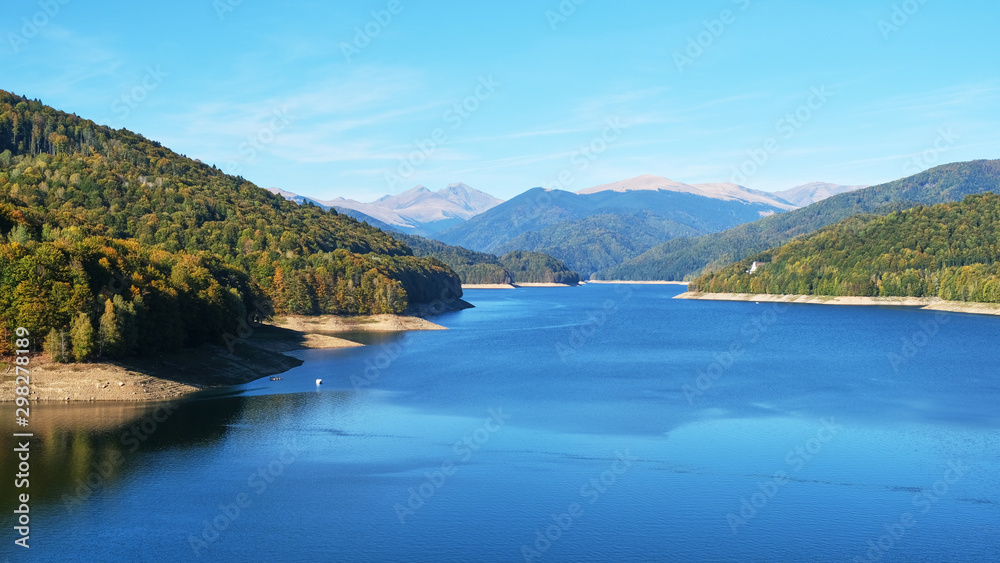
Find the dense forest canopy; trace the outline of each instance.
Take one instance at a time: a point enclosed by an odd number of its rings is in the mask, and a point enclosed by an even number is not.
[[[555,189],[533,188],[452,228],[435,234],[433,238],[458,246],[499,255],[516,250],[543,252],[563,261],[567,267],[581,273],[586,278],[636,257],[665,241],[678,237],[692,237],[729,228],[758,219],[763,215],[782,212],[787,205],[780,206],[736,200],[727,200],[668,190],[601,191],[583,194]]]
[[[516,280],[495,255],[473,251],[416,235],[393,233],[393,236],[413,249],[414,255],[433,257],[446,264],[458,274],[463,284],[512,284]]]
[[[581,281],[578,273],[569,269],[560,261],[547,254],[537,252],[521,251],[513,251],[500,258],[501,263],[508,269],[518,283],[553,283],[575,285]]]
[[[473,251],[416,235],[408,235],[395,233],[392,235],[413,249],[415,255],[433,257],[448,265],[460,276],[463,284],[559,283],[575,284],[579,282],[579,274],[570,270],[563,262],[547,254],[538,252],[510,252],[501,257],[491,254]]]
[[[559,257],[568,267],[580,272],[588,278],[595,273],[618,265],[666,241],[680,236],[693,237],[705,232],[648,211],[594,215],[580,220],[558,223],[540,230],[524,233],[496,247],[494,251],[499,253],[520,250],[537,251]]]
[[[108,301],[132,308],[142,323],[157,317],[151,301],[184,302],[211,322],[181,307],[178,311],[181,337],[167,336],[157,347],[171,349],[181,342],[216,341],[251,302],[258,312],[362,314],[403,311],[409,304],[461,297],[459,277],[441,261],[413,256],[412,250],[386,233],[338,213],[289,202],[245,180],[176,153],[127,130],[114,130],[0,89],[0,253],[9,258],[0,281],[0,300],[4,303],[0,331],[9,331],[25,322],[34,335],[64,330],[86,333],[80,314],[86,316],[97,336]],[[101,288],[106,276],[122,278],[126,287],[111,291]],[[49,313],[32,316],[27,311],[45,308]]]
[[[813,234],[733,264],[715,273],[700,277],[691,284],[691,291],[822,295],[939,297],[946,300],[1000,303],[1000,196],[987,193],[967,196],[962,202],[917,207],[885,216],[860,215],[825,228]],[[748,272],[753,261],[764,263],[752,273]]]

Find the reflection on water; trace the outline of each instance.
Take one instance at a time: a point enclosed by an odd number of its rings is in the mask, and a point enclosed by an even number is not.
[[[33,403],[31,410],[31,461],[30,492],[35,508],[47,503],[65,503],[68,508],[89,497],[99,488],[118,482],[126,476],[133,464],[137,452],[208,447],[225,437],[228,424],[241,418],[245,399],[234,397],[209,401],[192,399],[154,404],[110,403]],[[16,459],[11,455],[0,456],[0,474],[7,476],[16,473]],[[17,447],[16,438],[4,433],[0,438],[0,448],[6,453]],[[5,404],[0,410],[0,417],[13,419],[14,407]]]
[[[366,345],[366,346],[387,344],[401,340],[407,333],[401,331],[379,332],[351,331],[340,331],[336,332],[328,332],[320,333],[341,338]]]

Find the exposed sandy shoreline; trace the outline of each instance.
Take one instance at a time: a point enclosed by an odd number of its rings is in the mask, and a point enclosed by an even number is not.
[[[462,289],[515,289],[523,287],[550,287],[554,288],[575,287],[575,285],[556,283],[518,283],[514,284],[463,284]]]
[[[246,338],[235,343],[232,352],[224,346],[208,345],[178,353],[101,363],[71,364],[54,364],[42,355],[33,356],[29,365],[30,375],[31,400],[50,401],[160,401],[172,399],[202,389],[247,383],[260,378],[279,374],[302,364],[301,360],[283,354],[289,351],[314,348],[341,348],[363,346],[354,341],[324,333],[359,332],[389,332],[411,330],[445,330],[441,326],[421,318],[393,315],[377,315],[368,317],[310,317],[292,316],[275,319],[275,324],[258,327]],[[0,386],[0,402],[12,402],[15,398],[15,372],[12,368],[2,379]],[[0,366],[0,375],[7,369]]]
[[[737,293],[709,293],[687,292],[674,297],[678,299],[768,302],[854,306],[908,306],[931,310],[976,314],[996,315],[1000,316],[1000,304],[978,303],[947,301],[937,298],[895,297],[824,296],[806,295],[745,294]]]
[[[922,308],[929,310],[934,310],[964,313],[991,315],[1000,316],[1000,304],[980,303],[968,303],[941,301],[940,303],[932,304]]]
[[[576,287],[568,284],[548,283],[518,283],[516,284],[463,284],[462,289],[516,289],[520,287]],[[618,280],[587,280],[580,282],[580,285],[591,284],[609,284],[632,285],[676,285],[687,286],[689,282],[669,281],[640,281]]]
[[[368,332],[390,332],[420,330],[446,330],[446,328],[419,317],[385,314],[378,315],[347,317],[331,315],[315,316],[293,316],[279,317],[274,319],[275,326],[311,334],[324,333],[353,332],[357,331]]]
[[[617,284],[640,285],[680,285],[687,286],[689,282],[673,281],[640,281],[618,280],[592,280],[585,282],[591,284]]]

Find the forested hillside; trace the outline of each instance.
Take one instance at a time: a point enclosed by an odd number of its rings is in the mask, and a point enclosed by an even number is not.
[[[580,279],[579,274],[569,269],[559,260],[547,254],[535,252],[513,251],[500,258],[501,262],[512,274],[517,283],[555,283],[573,285],[579,284]]]
[[[646,251],[664,241],[681,236],[689,237],[696,236],[702,232],[684,224],[647,211],[628,213],[594,215],[581,220],[561,222],[538,231],[524,233],[496,247],[495,252],[501,253],[521,250],[542,252],[558,257],[570,268],[582,273],[588,278],[594,273],[617,265]]]
[[[416,235],[410,235],[393,232],[393,236],[413,249],[415,255],[433,257],[446,264],[458,274],[463,284],[514,284],[514,278],[495,255],[473,251]]]
[[[797,236],[814,232],[818,229],[855,215],[866,213],[882,215],[916,206],[958,201],[967,195],[1000,190],[1000,160],[981,160],[939,166],[916,175],[884,184],[834,196],[801,209],[771,216],[721,232],[687,239],[674,239],[656,247],[620,266],[600,272],[600,279],[660,280],[683,280],[720,269],[733,262],[782,244]]]
[[[989,193],[968,196],[962,202],[918,207],[884,216],[857,216],[825,228],[809,236],[754,256],[697,279],[690,286],[691,291],[822,295],[938,297],[954,301],[1000,302],[1000,196]],[[752,261],[768,262],[751,274],[747,272]]]
[[[461,225],[434,235],[437,240],[478,251],[500,254],[516,250],[529,250],[548,253],[588,277],[600,269],[619,264],[668,239],[679,236],[690,236],[719,231],[775,213],[781,213],[792,206],[786,203],[767,203],[711,197],[667,190],[603,191],[582,194],[565,191],[534,188],[476,216]]]
[[[458,276],[437,259],[413,257],[411,249],[384,232],[337,213],[289,202],[239,178],[185,157],[130,131],[112,129],[0,90],[0,253],[6,257],[0,281],[0,332],[24,325],[35,335],[63,329],[85,331],[83,314],[96,335],[109,301],[117,317],[128,316],[130,306],[140,324],[151,323],[175,309],[183,339],[163,333],[160,342],[129,350],[175,349],[179,342],[219,341],[224,331],[234,331],[244,309],[307,314],[400,312],[409,304],[461,296]],[[109,279],[124,280],[117,285],[107,286]]]
[[[460,276],[463,284],[560,283],[575,284],[579,282],[579,274],[571,270],[561,261],[543,253],[512,251],[501,257],[491,254],[472,251],[415,235],[392,233],[396,238],[410,246],[416,255],[436,258],[451,267]]]

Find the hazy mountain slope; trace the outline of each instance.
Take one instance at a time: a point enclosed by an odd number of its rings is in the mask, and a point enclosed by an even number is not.
[[[713,232],[758,219],[763,216],[784,211],[781,206],[725,200],[672,191],[642,190],[619,192],[608,190],[582,195],[566,191],[534,188],[483,213],[456,227],[440,233],[434,237],[445,242],[481,251],[493,251],[521,234],[541,230],[559,223],[577,221],[597,215],[629,215],[639,212],[648,212],[700,232]]]
[[[313,199],[280,189],[280,188],[271,187],[266,189],[271,193],[282,197],[289,201],[302,205],[314,205],[328,211],[332,210],[365,223],[378,229],[384,231],[400,231],[400,227],[395,227],[359,211],[353,209],[330,206]]]
[[[434,233],[455,226],[476,215],[498,204],[501,200],[474,189],[458,182],[434,193],[422,185],[396,195],[387,195],[369,204],[361,204],[352,200],[339,198],[333,202],[339,207],[359,209],[369,215],[387,222],[398,225],[405,231],[423,233]]]
[[[462,183],[455,183],[434,193],[421,185],[398,195],[385,196],[372,204],[394,210],[421,223],[429,223],[451,218],[468,219],[502,203],[499,199]]]
[[[543,252],[560,258],[570,268],[582,274],[586,279],[594,273],[619,264],[624,260],[630,259],[663,242],[678,237],[697,236],[703,232],[673,220],[645,211],[632,213],[595,215],[578,220],[559,223],[540,230],[524,233],[496,247],[496,253],[504,253],[516,250],[525,250]]]
[[[751,189],[731,183],[716,183],[688,184],[653,175],[643,175],[634,178],[584,189],[575,193],[584,195],[608,191],[618,192],[639,191],[670,191],[695,195],[728,201],[740,201],[748,203],[758,203],[775,206],[784,210],[790,210],[796,207],[775,194]]]
[[[367,224],[380,230],[388,232],[393,235],[396,232],[401,232],[400,229],[392,225],[390,225],[356,210],[344,208],[335,208],[333,210]]]
[[[1000,189],[1000,160],[981,160],[943,165],[913,176],[876,186],[834,196],[801,209],[769,217],[724,231],[690,239],[676,239],[658,246],[618,267],[599,273],[604,279],[673,280],[691,279],[704,271],[713,271],[755,253],[783,244],[796,236],[806,234],[849,217],[864,213],[885,214],[923,204],[929,205],[960,200],[967,195]]]
[[[460,182],[434,192],[423,186],[418,186],[397,195],[386,195],[373,202],[365,203],[340,197],[332,200],[317,200],[275,188],[269,190],[297,203],[311,202],[325,209],[350,210],[364,215],[401,232],[423,234],[435,233],[460,224],[472,217],[503,202],[499,199]]]
[[[853,186],[819,182],[813,182],[808,184],[777,192],[772,194],[800,207],[804,207],[836,195],[865,188],[869,186],[859,185]]]

